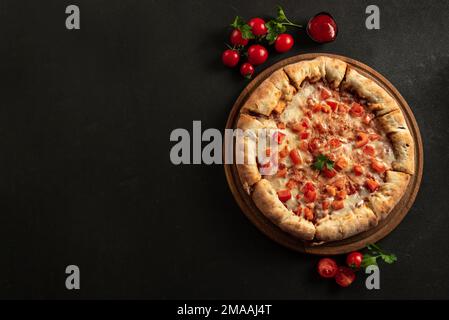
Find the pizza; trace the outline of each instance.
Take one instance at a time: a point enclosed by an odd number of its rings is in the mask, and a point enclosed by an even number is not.
[[[381,220],[386,218],[404,194],[415,169],[415,158],[414,143],[403,114],[396,101],[378,84],[341,60],[324,56],[306,60],[286,66],[274,72],[255,89],[241,108],[236,128],[244,132],[241,150],[244,154],[244,162],[236,165],[242,186],[263,214],[284,231],[302,240],[321,242],[341,240],[375,227]],[[260,155],[260,137],[253,132],[262,129],[272,135],[276,148],[266,147],[264,161]],[[276,169],[267,174],[265,170],[271,166]]]

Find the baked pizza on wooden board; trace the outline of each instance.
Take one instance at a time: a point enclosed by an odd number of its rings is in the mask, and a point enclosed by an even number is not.
[[[315,250],[328,244],[335,249],[340,243],[350,250],[352,238],[360,248],[373,239],[371,231],[376,229],[391,216],[398,204],[411,206],[417,191],[421,175],[422,151],[418,128],[409,107],[405,113],[404,103],[377,81],[363,72],[362,65],[346,58],[332,55],[308,55],[298,59],[290,58],[291,63],[282,63],[267,70],[245,94],[231,113],[228,125],[245,131],[243,148],[245,163],[234,165],[235,175],[227,174],[232,190],[234,184],[238,185],[238,196],[244,198],[245,213],[249,211],[253,221],[263,219],[271,225],[270,230],[260,228],[278,242],[280,233],[282,239],[289,238],[287,246],[304,251],[324,254],[330,252]],[[254,133],[261,129],[268,133],[277,144],[274,148],[267,147],[264,151],[266,157],[260,157],[261,137]]]

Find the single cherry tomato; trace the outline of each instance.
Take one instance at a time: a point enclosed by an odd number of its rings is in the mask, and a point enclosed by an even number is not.
[[[361,265],[363,259],[363,255],[359,252],[355,251],[356,252],[351,252],[351,253],[347,255],[346,260],[347,265],[352,268],[357,269],[359,269]]]
[[[290,50],[294,44],[294,40],[292,36],[289,34],[283,33],[285,34],[282,34],[278,35],[275,41],[274,45],[277,52],[282,53],[286,52]]]
[[[264,46],[256,44],[249,47],[247,52],[248,56],[248,61],[253,65],[259,65],[263,63],[267,60],[268,56],[268,52]]]
[[[281,190],[277,191],[277,194],[280,201],[284,202],[288,201],[291,197],[291,193],[289,189],[284,189],[286,190]]]
[[[319,43],[322,43],[334,41],[337,36],[338,32],[337,24],[332,16],[327,13],[323,12],[316,15],[309,20],[307,27],[307,32],[310,37],[315,41]]]
[[[247,62],[246,62],[241,65],[240,70],[241,75],[246,78],[249,79],[251,78],[254,72],[254,68],[253,65]]]
[[[230,37],[230,43],[234,46],[246,46],[248,43],[249,39],[247,39],[243,38],[241,31],[237,29],[235,29],[231,32]]]
[[[317,268],[319,275],[324,278],[334,278],[338,271],[338,267],[336,262],[334,259],[328,258],[322,258],[318,263]]]
[[[292,161],[295,165],[301,164],[302,162],[301,156],[300,155],[298,149],[292,149],[290,152],[290,157]]]
[[[265,35],[268,31],[268,30],[263,19],[259,18],[255,17],[257,18],[252,18],[248,23],[252,30],[252,33],[256,36],[261,36]]]
[[[238,63],[240,59],[238,52],[236,50],[228,49],[229,50],[225,50],[222,55],[222,61],[225,66],[230,67],[235,67]]]
[[[351,268],[343,266],[339,267],[337,272],[335,276],[336,283],[342,287],[347,287],[352,284],[356,277],[355,273]]]

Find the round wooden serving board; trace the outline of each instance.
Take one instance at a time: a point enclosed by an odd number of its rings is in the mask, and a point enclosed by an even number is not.
[[[300,252],[321,255],[341,254],[360,249],[371,243],[375,243],[387,235],[398,226],[411,207],[418,192],[422,176],[423,166],[423,147],[420,133],[417,123],[411,110],[407,103],[394,86],[380,74],[365,64],[347,57],[337,55],[320,53],[304,54],[288,58],[277,63],[263,71],[253,80],[247,86],[242,92],[235,103],[230,113],[225,128],[235,128],[240,109],[253,90],[272,73],[286,65],[304,60],[309,60],[323,55],[340,59],[346,62],[366,76],[374,80],[391,94],[397,101],[404,114],[416,146],[415,155],[415,172],[402,199],[391,212],[386,219],[380,222],[375,228],[343,240],[321,244],[302,241],[281,230],[260,212],[253,202],[250,196],[243,191],[235,165],[224,164],[225,174],[230,188],[239,206],[252,223],[261,231],[273,240],[284,246]]]

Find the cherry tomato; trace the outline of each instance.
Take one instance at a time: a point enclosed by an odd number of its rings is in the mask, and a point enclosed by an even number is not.
[[[334,259],[328,258],[321,258],[319,262],[317,268],[318,272],[322,278],[334,278],[338,271],[338,267],[337,264]]]
[[[263,19],[259,18],[255,17],[257,18],[252,18],[248,23],[248,24],[252,29],[252,33],[256,36],[261,36],[265,35],[268,31],[267,27],[265,26],[265,22]]]
[[[254,72],[254,68],[253,65],[247,62],[246,62],[241,65],[240,70],[241,75],[246,78],[249,79],[251,78]]]
[[[344,287],[348,287],[354,281],[356,277],[355,273],[351,268],[343,266],[342,266],[340,267],[339,267],[337,272],[335,276],[336,283],[341,286]]]
[[[222,55],[222,61],[225,66],[230,67],[235,67],[238,63],[240,59],[238,52],[236,50],[228,49],[229,50],[225,50]]]
[[[264,46],[256,44],[249,47],[247,52],[248,54],[248,62],[254,65],[259,65],[263,63],[267,60],[268,56],[268,52]]]
[[[235,29],[231,32],[230,37],[230,43],[234,46],[245,46],[247,45],[249,40],[242,37],[242,34],[240,30],[236,29]]]
[[[294,44],[294,40],[292,36],[289,34],[287,34],[283,33],[285,34],[280,34],[276,39],[274,44],[276,51],[281,53],[286,52],[290,50]]]
[[[359,252],[355,251],[356,252],[351,252],[351,253],[347,255],[346,262],[348,266],[352,268],[359,269],[361,265],[363,259],[363,255]]]

